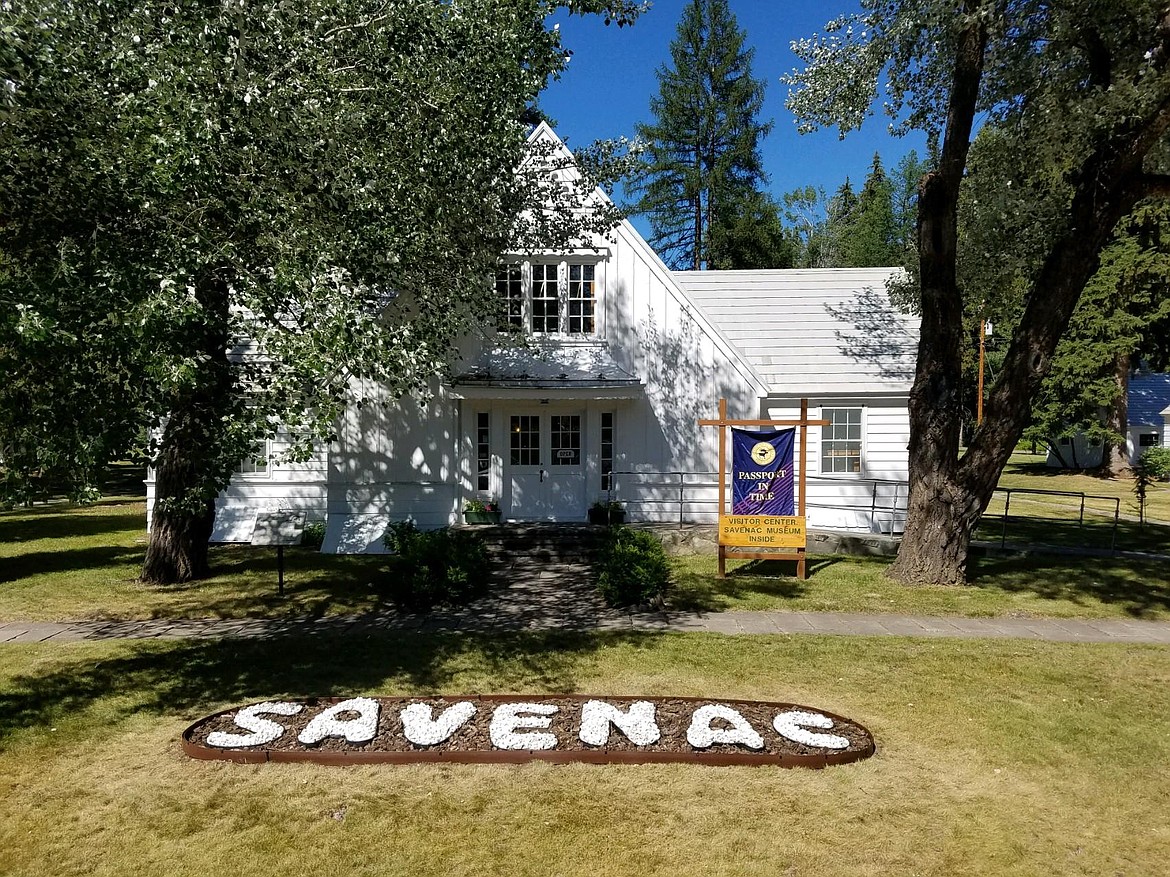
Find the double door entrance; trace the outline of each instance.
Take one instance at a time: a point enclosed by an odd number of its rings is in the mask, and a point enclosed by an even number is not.
[[[581,411],[551,411],[547,410],[512,410],[505,415],[507,433],[506,446],[502,448],[503,476],[507,517],[517,520],[575,521],[584,519],[586,491],[585,416]]]

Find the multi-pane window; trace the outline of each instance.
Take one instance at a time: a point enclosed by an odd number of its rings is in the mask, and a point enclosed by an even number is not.
[[[1159,435],[1156,433],[1143,433],[1139,435],[1139,447],[1146,448],[1151,447],[1155,447],[1158,445]]]
[[[558,282],[558,266],[554,264],[533,264],[531,268],[532,272],[532,305],[531,332],[539,334],[556,333],[560,328],[560,296]]]
[[[520,265],[507,265],[497,271],[495,283],[496,293],[502,305],[497,329],[502,332],[524,329],[523,303],[524,299],[524,289],[522,272]]]
[[[253,453],[244,457],[240,462],[236,470],[236,474],[251,475],[264,475],[269,473],[269,461],[270,451],[269,442],[266,440],[259,444]]]
[[[592,335],[594,331],[594,295],[595,265],[571,264],[568,267],[568,318],[567,333]]]
[[[540,428],[538,416],[524,415],[513,415],[510,419],[510,465],[540,466]]]
[[[614,436],[614,413],[605,411],[601,416],[600,468],[601,478],[601,490],[610,491],[613,486]]]
[[[861,420],[862,412],[860,408],[824,408],[821,416],[831,422],[822,428],[821,464],[823,473],[861,473],[861,451],[862,447]]]
[[[497,271],[495,282],[496,293],[501,302],[498,330],[504,332],[526,329],[535,334],[563,334],[579,336],[594,335],[597,329],[597,268],[595,264],[575,263],[530,263],[526,270],[519,265],[504,266]]]
[[[551,466],[565,465],[578,466],[581,461],[581,417],[577,415],[553,415],[550,420]]]
[[[490,415],[486,412],[479,412],[477,416],[476,436],[477,478],[477,490],[485,492],[490,490],[490,471],[491,467],[490,446]]]

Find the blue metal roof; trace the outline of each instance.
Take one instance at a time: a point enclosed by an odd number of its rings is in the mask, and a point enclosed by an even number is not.
[[[1143,373],[1131,376],[1128,391],[1128,421],[1130,425],[1162,426],[1164,422],[1161,412],[1170,406],[1170,374]]]

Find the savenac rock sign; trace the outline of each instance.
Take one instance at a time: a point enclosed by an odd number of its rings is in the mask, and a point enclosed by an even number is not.
[[[808,418],[808,399],[802,398],[799,420],[728,419],[726,399],[719,399],[719,418],[698,420],[700,426],[719,427],[719,577],[726,576],[726,558],[796,560],[798,579],[806,579],[806,546],[805,477],[807,453],[807,427],[828,425],[828,420]],[[731,510],[727,511],[727,431],[732,435]],[[794,445],[799,447],[799,466],[795,462]]]

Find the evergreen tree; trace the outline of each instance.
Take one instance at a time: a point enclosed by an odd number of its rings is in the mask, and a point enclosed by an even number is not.
[[[754,192],[737,205],[736,213],[713,224],[709,233],[708,268],[723,270],[795,267],[798,247],[781,222],[778,205],[766,194]]]
[[[753,50],[744,47],[745,36],[725,0],[691,0],[684,10],[675,40],[671,44],[672,66],[659,68],[660,92],[650,101],[655,123],[637,125],[638,135],[648,143],[645,165],[631,189],[637,199],[630,210],[650,216],[651,242],[665,262],[675,268],[729,267],[712,255],[712,242],[728,232],[716,232],[716,227],[734,227],[745,213],[759,208],[758,188],[765,178],[757,142],[772,126],[757,119],[763,103],[764,83],[751,75]]]
[[[900,262],[900,247],[897,240],[898,232],[892,204],[893,187],[882,166],[880,155],[875,153],[869,174],[851,212],[846,232],[842,237],[842,267],[868,267],[889,266]]]

